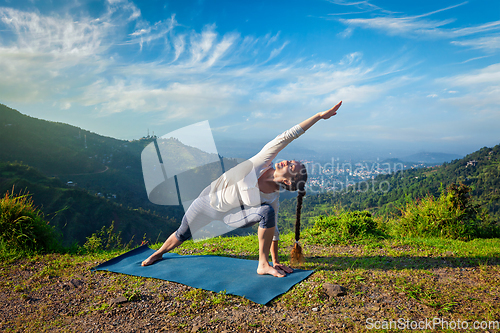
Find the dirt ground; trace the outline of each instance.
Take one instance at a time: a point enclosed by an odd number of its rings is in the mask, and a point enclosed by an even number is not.
[[[371,269],[344,267],[353,263],[344,255],[356,253],[356,248],[345,247],[334,250],[340,256],[333,258],[318,250],[308,260],[316,272],[287,293],[263,306],[237,296],[218,294],[160,280],[133,277],[107,272],[91,272],[90,268],[104,261],[83,261],[78,257],[56,254],[21,260],[1,265],[0,331],[5,332],[280,332],[353,332],[390,328],[401,331],[431,331],[435,330],[462,331],[466,323],[469,331],[477,321],[477,332],[498,332],[498,327],[491,326],[500,320],[500,276],[499,261],[479,265],[454,263],[444,264],[442,258],[428,258],[431,267],[424,269],[404,268],[412,259],[379,256],[385,266]],[[330,296],[324,288],[325,283],[341,285],[346,291],[346,295]],[[485,327],[483,322],[489,323],[491,327]]]

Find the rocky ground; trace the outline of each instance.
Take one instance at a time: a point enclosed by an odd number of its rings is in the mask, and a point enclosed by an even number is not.
[[[370,260],[382,261],[378,268],[356,267],[360,260],[354,260],[361,250],[356,247],[345,246],[326,249],[312,249],[309,253],[308,265],[317,271],[310,277],[267,305],[259,305],[240,297],[209,292],[166,281],[126,276],[107,272],[91,272],[90,268],[106,260],[101,258],[53,254],[1,264],[0,331],[5,332],[273,332],[311,332],[368,331],[390,325],[394,328],[413,331],[417,324],[425,330],[442,329],[443,321],[447,321],[451,332],[450,323],[467,322],[470,329],[475,321],[499,322],[500,316],[500,260],[476,264],[468,262],[443,262],[442,257],[427,257],[428,268],[412,267],[414,261],[424,259],[382,255],[369,255]],[[491,326],[477,331],[495,332],[499,329]],[[428,326],[436,317],[441,321],[441,325]]]

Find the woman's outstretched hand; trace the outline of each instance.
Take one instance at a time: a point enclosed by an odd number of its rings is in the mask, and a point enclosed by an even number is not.
[[[342,101],[339,102],[339,103],[329,110],[317,113],[311,117],[303,121],[299,124],[301,128],[305,131],[306,131],[313,125],[321,119],[328,119],[333,116],[336,115],[337,110],[339,109],[342,103]]]
[[[339,109],[342,104],[342,101],[339,102],[339,103],[330,109],[326,111],[322,112],[319,113],[322,120],[323,119],[328,119],[332,116],[336,115],[337,110]]]

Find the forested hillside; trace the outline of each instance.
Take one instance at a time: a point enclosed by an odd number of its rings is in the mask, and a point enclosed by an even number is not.
[[[184,210],[179,206],[164,206],[152,204],[148,199],[144,184],[141,163],[141,152],[154,138],[147,138],[131,141],[125,141],[101,136],[74,126],[37,119],[22,114],[16,110],[0,105],[0,186],[1,194],[14,189],[16,193],[29,192],[33,197],[35,204],[41,208],[61,236],[66,245],[72,242],[81,243],[94,232],[104,226],[108,227],[113,220],[127,241],[135,234],[135,241],[140,241],[145,233],[155,240],[159,233],[168,234],[179,224]],[[186,163],[191,163],[194,155],[198,159],[206,158],[203,153],[173,140],[163,140],[163,143],[170,146],[173,160],[181,159]]]
[[[400,212],[398,208],[402,207],[408,200],[415,200],[430,195],[437,197],[443,189],[452,183],[462,183],[470,187],[473,201],[489,212],[489,217],[495,222],[500,220],[500,144],[492,148],[485,147],[460,159],[435,167],[414,169],[401,171],[394,174],[380,175],[372,181],[363,182],[350,187],[346,190],[316,195],[305,196],[302,213],[305,227],[309,224],[312,217],[322,214],[331,214],[335,211],[335,207],[341,207],[348,210],[367,210],[379,216],[389,216]],[[285,231],[291,230],[294,219],[295,209],[295,199],[284,200],[280,205],[280,224]]]
[[[129,141],[119,140],[99,135],[70,125],[42,120],[24,115],[17,111],[0,104],[0,190],[2,194],[14,187],[15,193],[26,192],[33,196],[35,205],[39,207],[62,236],[65,245],[74,242],[81,243],[96,230],[107,227],[114,221],[117,230],[122,231],[124,240],[129,240],[133,234],[139,243],[146,232],[148,238],[156,238],[161,231],[164,237],[178,226],[183,215],[183,207],[176,205],[160,205],[150,202],[146,193],[141,162],[141,154],[144,148],[155,140],[155,136]],[[199,185],[221,173],[221,164],[208,162],[220,159],[218,155],[210,154],[193,147],[187,146],[175,139],[158,139],[159,149],[168,155],[168,161],[163,162],[182,170],[199,165],[204,165],[179,174],[179,182],[184,184],[183,193],[185,197],[190,196],[197,186],[187,186],[192,183]],[[237,164],[236,160],[224,159],[224,165],[228,169]]]
[[[164,236],[175,230],[178,226],[177,221],[183,212],[179,206],[171,217],[160,216],[152,212],[140,208],[135,209],[121,205],[110,199],[93,195],[84,189],[75,187],[70,187],[56,178],[48,178],[32,167],[16,164],[0,163],[0,193],[6,193],[25,194],[31,196],[35,205],[43,211],[45,218],[61,238],[63,245],[68,246],[74,243],[83,244],[90,235],[104,227],[108,228],[114,221],[115,231],[121,231],[123,240],[126,243],[133,239],[135,243],[140,242],[144,236],[155,241],[160,233]]]
[[[106,166],[120,167],[124,168],[128,165],[140,168],[140,161],[130,158],[130,155],[141,151],[143,147],[136,145],[130,145],[129,142],[101,136],[70,125],[42,120],[24,115],[17,111],[0,104],[0,143],[2,147],[0,154],[0,161],[19,161],[35,167],[46,175],[75,174],[98,172],[104,170]]]

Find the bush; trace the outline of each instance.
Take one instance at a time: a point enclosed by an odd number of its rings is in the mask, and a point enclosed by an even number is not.
[[[481,236],[487,227],[485,222],[487,219],[486,214],[481,211],[479,206],[473,204],[469,194],[470,188],[463,184],[457,185],[452,183],[446,190],[442,190],[439,198],[428,196],[420,200],[407,202],[405,207],[401,208],[401,218],[395,224],[393,230],[396,236],[405,237],[437,237],[454,239],[469,240]]]
[[[132,247],[133,237],[127,246],[122,244],[121,232],[115,232],[114,220],[111,224],[108,229],[104,226],[99,230],[88,237],[84,245],[83,246],[83,250],[87,253],[91,253],[98,252],[104,250],[127,249]]]
[[[367,211],[341,211],[338,215],[324,216],[323,215],[316,217],[315,222],[313,227],[304,231],[305,237],[310,243],[316,244],[329,245],[369,238],[370,239],[383,237],[383,233],[378,227],[377,222],[373,219],[371,214]]]
[[[0,199],[0,239],[3,252],[23,254],[42,252],[48,252],[55,249],[58,246],[53,228],[44,220],[42,212],[34,207],[32,199],[28,193],[16,195],[7,191],[3,198]]]

